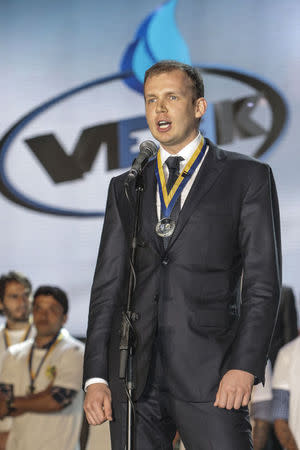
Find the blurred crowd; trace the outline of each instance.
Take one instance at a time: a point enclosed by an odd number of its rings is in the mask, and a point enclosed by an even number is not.
[[[10,272],[0,277],[0,307],[3,318],[0,333],[0,450],[49,450],[53,448],[67,450],[82,450],[86,448],[88,434],[86,424],[83,420],[83,408],[82,373],[84,346],[79,340],[71,336],[65,327],[69,306],[67,295],[60,287],[47,285],[39,286],[33,293],[31,283],[27,277],[17,272]],[[291,288],[283,286],[278,317],[267,364],[265,385],[259,384],[254,387],[250,408],[250,412],[253,428],[254,450],[300,450],[300,386],[299,380],[300,366],[300,338],[298,334],[297,314],[294,294]],[[102,436],[102,446],[99,440],[96,448],[109,450],[109,437]],[[174,440],[174,449],[185,449],[178,433]],[[109,433],[106,427],[105,434]]]
[[[5,320],[0,329],[0,450],[46,450],[50,449],[79,450],[79,438],[81,429],[83,396],[82,385],[82,373],[84,346],[79,340],[73,338],[64,327],[67,317],[69,304],[66,293],[57,286],[39,286],[32,295],[32,286],[28,278],[16,272],[10,272],[0,277],[0,304]]]

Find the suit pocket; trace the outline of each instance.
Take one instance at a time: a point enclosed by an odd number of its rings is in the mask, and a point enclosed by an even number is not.
[[[231,315],[225,310],[218,311],[214,310],[202,310],[193,313],[191,320],[194,326],[204,328],[202,327],[211,328],[223,328],[221,329],[227,328],[230,326],[232,319]]]
[[[232,339],[236,332],[236,327],[238,323],[237,317],[229,312],[225,310],[220,311],[210,310],[205,310],[201,311],[198,311],[191,316],[189,322],[189,327],[192,332],[198,336],[207,337],[214,339],[214,340],[219,339],[227,341],[227,339]]]

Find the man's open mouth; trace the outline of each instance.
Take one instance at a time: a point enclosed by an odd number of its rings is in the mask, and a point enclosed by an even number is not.
[[[158,121],[158,128],[162,130],[164,130],[170,127],[171,126],[171,122],[163,120],[159,120],[161,121]]]

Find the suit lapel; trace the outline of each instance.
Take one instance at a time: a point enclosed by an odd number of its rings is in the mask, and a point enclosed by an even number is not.
[[[214,184],[224,168],[224,162],[226,158],[225,153],[215,148],[209,141],[209,150],[192,186],[179,215],[175,230],[169,242],[168,249],[172,246],[182,231],[186,223],[197,208],[198,203]]]

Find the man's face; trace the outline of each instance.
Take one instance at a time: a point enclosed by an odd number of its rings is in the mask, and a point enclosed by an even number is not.
[[[50,295],[41,295],[35,298],[33,306],[33,316],[34,324],[37,330],[37,335],[40,337],[54,337],[59,331],[65,322],[66,320],[66,316],[64,313],[62,305],[56,301],[54,297]]]
[[[171,153],[177,153],[197,136],[198,132],[198,121],[204,113],[206,109],[206,102],[204,98],[194,99],[193,92],[192,82],[186,74],[180,70],[173,71],[151,76],[147,79],[144,89],[146,114],[148,125],[154,138],[158,140],[165,149]]]
[[[27,287],[20,283],[15,281],[11,281],[6,283],[4,295],[3,300],[3,312],[7,319],[13,322],[27,322],[29,318],[30,310],[30,291]]]

